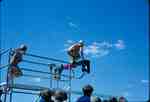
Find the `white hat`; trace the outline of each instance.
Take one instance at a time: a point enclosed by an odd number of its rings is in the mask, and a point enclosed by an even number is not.
[[[84,45],[84,41],[82,39],[81,41],[80,39],[79,44]]]
[[[27,50],[27,46],[23,44],[21,44],[20,47],[20,49]]]

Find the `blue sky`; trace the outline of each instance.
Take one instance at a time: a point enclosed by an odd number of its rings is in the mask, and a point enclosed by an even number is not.
[[[42,0],[3,0],[1,10],[1,36],[2,48],[13,48],[17,47],[21,44],[24,43],[29,46],[29,52],[34,53],[40,55],[59,58],[61,59],[68,60],[68,57],[65,50],[68,46],[74,42],[81,40],[81,39],[85,41],[86,45],[85,52],[86,56],[91,60],[92,64],[92,70],[91,74],[85,77],[81,80],[75,80],[71,83],[73,83],[72,89],[80,90],[83,85],[90,83],[94,86],[96,94],[97,93],[116,95],[124,95],[130,100],[148,100],[148,39],[148,1],[146,0],[103,0]],[[24,96],[20,95],[14,99],[18,102],[24,97],[24,100],[21,102],[32,102],[33,96]]]

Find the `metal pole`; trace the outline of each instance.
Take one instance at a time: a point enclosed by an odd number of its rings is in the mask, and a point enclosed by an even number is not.
[[[9,73],[9,71],[11,67],[10,68],[11,52],[12,52],[12,49],[11,48],[9,53],[9,60],[8,60],[8,63],[9,63],[8,74],[9,77],[8,77],[8,84],[9,84],[9,88],[10,88],[10,99],[9,99],[9,102],[12,102],[12,97],[13,97],[13,86],[14,86],[14,80],[13,77],[11,73]],[[11,78],[9,79],[9,78]],[[9,82],[10,81],[10,82]]]
[[[10,49],[9,54],[8,64],[9,64],[8,66],[6,76],[7,74],[6,81],[6,90],[5,88],[6,93],[5,91],[4,102],[8,101],[7,100],[7,93],[9,90],[10,87],[11,89],[9,81],[11,80],[8,78],[12,78],[10,74],[9,76],[10,64],[10,60],[11,54],[12,49]],[[10,98],[11,98],[11,97],[10,96]]]
[[[70,66],[69,71],[69,102],[71,102],[71,90],[72,92],[71,87],[71,79],[72,79],[71,75],[71,71],[72,71]]]
[[[148,76],[148,84],[149,92],[148,95],[149,93],[148,98],[148,102],[150,101],[150,63],[148,63],[149,67],[148,68],[148,74],[147,72]],[[148,44],[149,46],[150,49],[150,40],[148,40],[149,42]],[[148,48],[149,55],[150,57],[150,51]],[[149,38],[150,37],[149,33],[147,38]],[[148,2],[150,5],[150,0],[148,0]],[[149,56],[148,59],[149,62],[150,58]],[[148,6],[149,6],[149,5],[148,5]]]
[[[13,92],[13,83],[14,85],[13,81],[14,82],[12,78],[11,84],[12,86],[10,90],[10,101],[8,102],[12,102]]]
[[[2,38],[2,34],[0,30],[0,50],[2,46],[2,40],[1,42]],[[0,84],[2,80],[1,79],[2,79],[1,76],[1,68],[0,70]],[[0,14],[1,12],[1,6],[2,8],[1,2],[3,1],[0,0]],[[1,59],[2,55],[0,54],[0,66],[1,64]],[[0,20],[1,22],[1,17]],[[1,25],[1,24],[0,23],[0,25]],[[1,50],[0,52],[1,53]]]
[[[52,85],[52,76],[53,78],[52,74],[50,74],[50,88],[54,87]],[[52,72],[53,66],[52,65],[48,66],[50,67],[50,73],[53,73]]]

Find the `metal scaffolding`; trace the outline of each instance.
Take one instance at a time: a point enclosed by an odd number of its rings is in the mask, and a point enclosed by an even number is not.
[[[22,77],[31,78],[39,78],[45,80],[49,80],[49,85],[42,87],[44,86],[35,85],[31,85],[16,83],[14,78],[9,79],[10,62],[11,54],[13,51],[14,50],[10,48],[10,49],[5,50],[1,51],[0,55],[6,54],[6,55],[8,58],[7,64],[6,65],[2,65],[0,66],[0,70],[5,69],[6,69],[6,79],[5,83],[3,83],[2,82],[1,87],[3,87],[4,92],[3,90],[4,97],[3,102],[12,102],[13,93],[30,94],[35,95],[39,95],[39,92],[45,89],[63,89],[60,84],[61,83],[67,84],[67,85],[69,88],[69,90],[65,90],[68,94],[68,102],[71,102],[71,94],[75,94],[80,95],[83,93],[76,91],[72,90],[71,87],[72,86],[71,81],[75,79],[82,79],[85,75],[87,73],[83,72],[79,74],[81,75],[77,76],[74,74],[75,72],[72,68],[68,68],[70,69],[66,71],[69,72],[64,74],[62,72],[61,77],[60,79],[54,79],[53,76],[55,75],[54,70],[54,65],[58,63],[65,64],[69,64],[69,62],[58,59],[46,57],[41,56],[28,53],[25,54],[23,59],[21,63],[22,63],[25,65],[37,65],[36,68],[25,67],[20,65],[20,67],[23,72],[23,73]],[[105,95],[100,95],[96,94],[99,96],[104,97],[109,97],[111,96]],[[42,60],[50,62],[49,61],[52,63],[46,63],[42,61],[39,61],[39,59]],[[42,69],[44,69],[44,70],[40,70],[39,71],[38,66],[42,66]],[[48,71],[44,71],[47,68]],[[37,60],[38,58],[38,61],[35,61],[35,59]],[[28,60],[29,59],[31,60]],[[27,73],[24,73],[25,72]],[[33,73],[35,74],[32,74]],[[42,74],[44,75],[41,75]],[[46,75],[48,76],[45,76]]]
[[[22,67],[21,68],[22,71],[38,73],[48,75],[48,78],[47,76],[35,75],[31,74],[27,74],[23,73],[23,77],[34,78],[47,79],[51,82],[49,82],[49,86],[45,87],[38,86],[32,85],[18,84],[14,82],[15,78],[13,78],[9,79],[10,62],[11,54],[13,50],[14,49],[7,49],[0,53],[1,55],[7,53],[8,57],[8,64],[6,65],[0,66],[0,69],[6,68],[7,70],[6,78],[6,82],[0,85],[4,87],[4,102],[7,102],[8,96],[9,94],[9,102],[12,102],[12,99],[13,93],[20,93],[29,94],[33,94],[37,95],[37,92],[42,91],[40,90],[46,89],[61,88],[61,86],[59,84],[60,82],[67,83],[68,83],[69,90],[68,93],[69,98],[69,102],[71,102],[71,91],[72,93],[71,86],[71,81],[74,79],[81,79],[86,74],[84,73],[83,73],[79,76],[74,76],[74,73],[72,69],[70,68],[69,67],[68,73],[62,74],[61,75],[61,79],[55,79],[52,77],[56,74],[53,71],[53,66],[55,63],[53,62],[66,63],[64,64],[69,64],[69,62],[53,58],[45,57],[28,53],[25,54],[25,56],[30,57],[37,59],[47,60],[52,62],[54,63],[45,63],[31,60],[25,59],[22,60],[22,63],[26,64],[44,66],[48,68],[49,70],[50,71],[36,70],[39,68],[33,69]],[[56,85],[53,85],[54,82],[57,83]],[[37,91],[34,93],[29,91]],[[20,90],[15,90],[18,89]]]

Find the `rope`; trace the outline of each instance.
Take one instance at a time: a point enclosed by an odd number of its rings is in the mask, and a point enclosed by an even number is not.
[[[8,52],[10,49],[7,49],[7,50],[3,51],[4,49],[0,50],[0,55],[2,55]],[[3,51],[3,52],[2,52]]]
[[[24,68],[21,68],[22,70],[34,72],[40,73],[47,74],[55,75],[56,74],[48,72],[36,70]],[[63,74],[61,74],[61,76],[66,77],[70,77],[70,76]]]
[[[0,52],[4,50],[6,49],[0,49]]]
[[[36,78],[47,79],[52,79],[49,77],[43,77],[35,75],[25,74],[23,74],[23,76],[28,77]],[[58,80],[63,82],[65,81],[68,82],[70,80]]]
[[[53,58],[45,57],[37,55],[26,53],[27,56],[30,56],[43,59],[54,61],[63,63],[67,63],[67,64],[71,62],[66,61]]]
[[[42,65],[45,66],[49,66],[51,64],[47,64],[38,62],[26,60],[23,60],[23,62],[34,64]]]
[[[26,92],[20,91],[11,91],[14,93],[19,93],[26,94],[39,95],[39,93]]]
[[[5,68],[9,66],[9,64],[5,65],[1,65],[0,68],[1,69]]]

